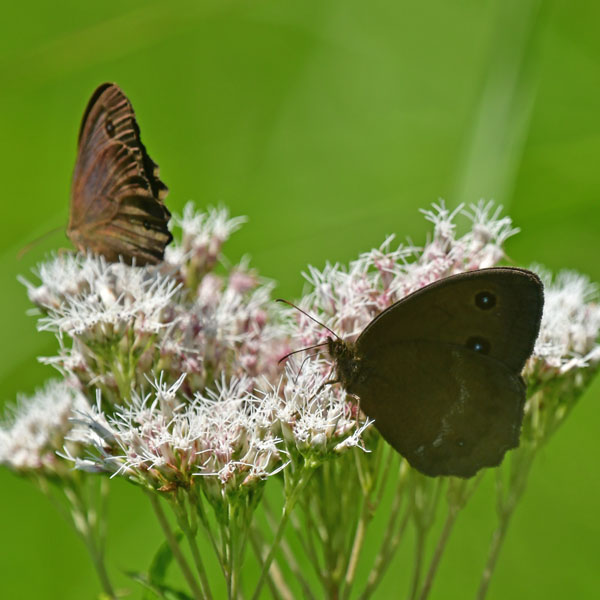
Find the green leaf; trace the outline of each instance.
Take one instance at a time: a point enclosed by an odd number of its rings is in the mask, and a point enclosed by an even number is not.
[[[162,600],[194,600],[191,596],[186,593],[165,584],[161,584],[153,583],[145,573],[131,571],[126,573],[129,577],[141,585],[148,592],[152,592],[152,596],[144,595],[145,600],[149,600],[149,598],[158,598]]]
[[[170,547],[165,540],[159,547],[151,563],[149,571],[149,577],[152,584],[160,586],[165,582],[167,571],[173,559],[173,555]],[[182,533],[178,531],[175,535],[178,543],[182,537]]]

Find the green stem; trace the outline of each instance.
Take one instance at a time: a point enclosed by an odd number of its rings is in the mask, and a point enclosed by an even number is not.
[[[218,545],[211,527],[210,522],[204,510],[204,506],[202,502],[202,497],[194,491],[193,486],[190,490],[190,504],[196,509],[196,513],[211,544],[216,557],[217,557],[224,576],[226,576],[226,572],[222,552]]]
[[[311,466],[305,466],[302,471],[291,493],[286,500],[284,505],[282,517],[277,530],[272,544],[265,560],[263,566],[255,591],[252,597],[253,600],[258,600],[272,561],[280,542],[288,520],[293,509],[302,491],[303,491],[311,477],[315,467]]]
[[[117,598],[113,588],[105,565],[103,553],[98,548],[97,550],[92,534],[88,535],[90,536],[82,535],[82,537],[90,555],[103,590],[106,596],[112,600],[116,600]]]
[[[327,577],[326,572],[324,544],[325,546],[324,534],[308,499],[305,503],[306,527],[308,536],[307,538],[311,551],[308,555],[313,557],[314,565],[318,572],[320,579],[324,583]],[[319,554],[319,547],[321,551]]]
[[[147,495],[167,541],[175,559],[178,564],[183,575],[190,588],[193,595],[196,600],[203,600],[204,596],[182,552],[177,539],[173,533],[156,494],[151,491],[146,491]]]
[[[414,473],[413,483],[412,508],[414,515],[416,534],[415,560],[413,569],[413,573],[409,598],[413,600],[417,598],[421,577],[423,565],[426,538],[434,521],[441,492],[445,482],[445,478],[439,478],[435,483],[419,474]],[[435,489],[431,497],[431,486],[435,484]]]
[[[393,464],[398,456],[396,452],[386,443],[385,447],[381,452],[387,452],[387,456],[380,479],[379,486],[379,490],[377,491],[375,499],[372,504],[373,513],[381,502],[387,485],[390,471]]]
[[[71,506],[71,519],[77,532],[87,549],[95,569],[102,588],[104,593],[108,598],[116,600],[116,596],[105,565],[102,547],[102,542],[95,539],[93,522],[97,520],[95,513],[89,507],[88,508],[79,485],[75,482],[66,485],[63,491]]]
[[[505,499],[500,497],[498,503],[499,524],[493,534],[485,566],[481,577],[476,599],[483,600],[486,596],[509,525],[517,505],[525,490],[528,478],[534,459],[536,447],[523,446],[513,452],[510,466],[511,470],[507,495]],[[502,490],[501,472],[498,470],[498,494],[501,496]]]
[[[411,514],[410,510],[407,510],[398,528],[396,530],[396,523],[400,514],[404,497],[404,492],[408,478],[409,472],[408,464],[402,461],[399,472],[399,478],[392,505],[390,511],[390,515],[383,540],[379,551],[376,557],[366,585],[359,597],[362,600],[369,598],[376,588],[384,574],[399,543],[408,524]]]
[[[492,575],[494,571],[498,558],[501,549],[508,529],[513,512],[512,511],[505,514],[501,519],[493,535],[485,567],[483,571],[476,597],[477,600],[483,600],[487,594]]]
[[[364,543],[367,527],[383,497],[391,466],[396,454],[381,438],[376,450],[379,458],[376,462],[369,488],[363,489],[364,499],[353,542],[345,577],[345,587],[343,597],[347,600],[350,596],[361,551]],[[381,457],[385,455],[385,461]]]
[[[231,514],[232,508],[230,504],[228,508],[229,509],[228,544],[229,548],[228,573],[227,587],[230,600],[235,600],[237,597],[237,590],[238,582],[236,541],[237,530],[235,520]]]
[[[303,591],[303,597],[309,600],[313,600],[313,595],[309,585],[300,568],[292,550],[285,539],[281,543],[281,548],[285,558],[287,565],[294,575],[302,587]],[[275,520],[271,510],[266,501],[263,506],[266,518],[270,528],[275,531]],[[295,531],[298,535],[301,529],[292,514],[290,521]],[[308,556],[309,560],[312,560],[310,553],[306,551],[306,542],[299,534],[300,541]],[[260,531],[255,527],[253,530],[256,538],[260,537],[262,542],[262,536]],[[319,567],[317,562],[317,573]],[[261,565],[262,563],[262,554],[261,556]]]
[[[459,511],[450,507],[445,521],[443,529],[435,549],[421,592],[419,596],[419,600],[426,600],[432,587],[433,581],[443,553],[455,522]]]
[[[294,596],[286,583],[283,575],[276,560],[273,561],[269,570],[269,576],[267,581],[271,594],[275,600],[282,598],[285,600],[293,600]],[[264,547],[264,542],[258,530],[253,528],[250,534],[250,542],[261,568],[263,564],[263,553],[266,557],[267,551]]]
[[[423,562],[426,533],[425,529],[417,526],[415,545],[415,555],[411,585],[411,588],[409,596],[410,600],[415,600],[417,597]]]
[[[345,589],[342,597],[345,599],[349,598],[356,571],[361,549],[363,545],[368,523],[371,520],[372,514],[368,506],[368,502],[364,499],[363,504],[363,508],[357,525],[349,561],[345,576]]]
[[[173,505],[174,511],[179,525],[185,536],[189,546],[197,573],[200,579],[202,590],[207,600],[211,600],[212,596],[208,579],[205,568],[201,559],[196,539],[196,532],[190,525],[187,516],[187,512],[184,501],[178,501],[176,500]]]
[[[426,600],[430,592],[440,562],[458,514],[464,507],[477,488],[483,477],[484,472],[480,471],[478,475],[473,479],[467,481],[462,479],[452,478],[448,479],[448,511],[445,522],[428,569],[423,586],[418,600]]]
[[[100,517],[98,521],[98,543],[100,552],[104,554],[106,545],[108,518],[108,500],[110,488],[110,483],[108,477],[101,477],[100,484]]]

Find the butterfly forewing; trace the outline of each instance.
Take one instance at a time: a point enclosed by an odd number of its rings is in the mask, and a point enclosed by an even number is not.
[[[518,446],[525,396],[525,388],[522,378],[494,359],[473,353],[465,348],[428,342],[404,342],[372,352],[360,365],[364,376],[348,390],[359,397],[361,409],[375,421],[375,425],[384,438],[418,470],[430,476],[447,475],[470,477],[482,468],[498,465],[508,449]],[[394,361],[389,360],[390,353],[394,355]]]
[[[373,319],[358,338],[357,347],[360,353],[369,353],[372,348],[393,344],[401,340],[423,340],[466,346],[480,344],[489,356],[497,359],[516,372],[520,372],[532,351],[538,333],[543,306],[543,287],[538,277],[527,269],[507,268],[484,269],[468,272],[442,279],[420,289],[401,300]]]
[[[127,262],[140,265],[157,263],[163,259],[165,246],[173,239],[167,227],[170,214],[162,201],[168,189],[158,177],[158,169],[147,153],[142,141],[131,103],[116,84],[103,84],[94,92],[85,111],[80,129],[78,155],[73,178],[70,221],[67,233],[78,249],[84,251],[89,249],[102,255],[110,261],[117,261],[121,257]]]

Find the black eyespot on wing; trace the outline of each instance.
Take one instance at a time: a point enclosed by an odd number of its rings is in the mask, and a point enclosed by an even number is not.
[[[475,299],[475,303],[477,307],[483,310],[488,310],[492,308],[496,305],[496,296],[492,293],[488,291],[483,291],[476,294]]]
[[[482,354],[489,354],[491,347],[490,342],[484,338],[477,336],[471,336],[466,342],[467,347],[475,352]]]
[[[113,120],[107,119],[105,125],[106,133],[111,137],[113,137],[115,133],[115,127],[112,121]]]

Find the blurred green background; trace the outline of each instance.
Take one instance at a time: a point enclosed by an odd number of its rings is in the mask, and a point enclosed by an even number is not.
[[[443,196],[450,207],[484,198],[500,201],[523,232],[506,246],[511,259],[520,266],[536,261],[553,269],[574,268],[600,282],[600,35],[600,3],[517,0],[358,1],[354,0],[152,1],[50,3],[40,1],[5,3],[0,28],[0,152],[4,188],[1,225],[0,402],[12,402],[18,391],[31,392],[54,372],[36,363],[36,357],[55,353],[54,337],[36,333],[24,288],[15,281],[52,249],[70,246],[63,234],[54,235],[17,262],[16,252],[38,235],[67,223],[70,184],[80,117],[92,90],[105,80],[118,82],[134,104],[144,141],[170,189],[167,205],[176,212],[191,198],[200,206],[223,204],[251,220],[226,246],[227,257],[234,261],[247,253],[261,273],[278,281],[280,296],[299,297],[303,286],[300,272],[310,263],[322,268],[325,260],[346,262],[394,233],[420,244],[429,228],[417,211]],[[597,594],[600,569],[599,461],[600,385],[597,381],[536,463],[525,499],[517,510],[488,598],[591,598]],[[1,470],[0,567],[3,598],[76,600],[93,597],[100,590],[82,545],[50,505],[31,485]],[[488,477],[457,525],[431,596],[435,599],[472,598],[475,591],[495,519],[492,478]],[[160,539],[146,502],[131,486],[117,481],[111,501],[110,564],[118,585],[128,584],[121,570],[146,567]],[[404,598],[410,567],[411,548],[405,547],[391,568],[377,598]],[[378,515],[373,528],[381,527],[386,515]]]

